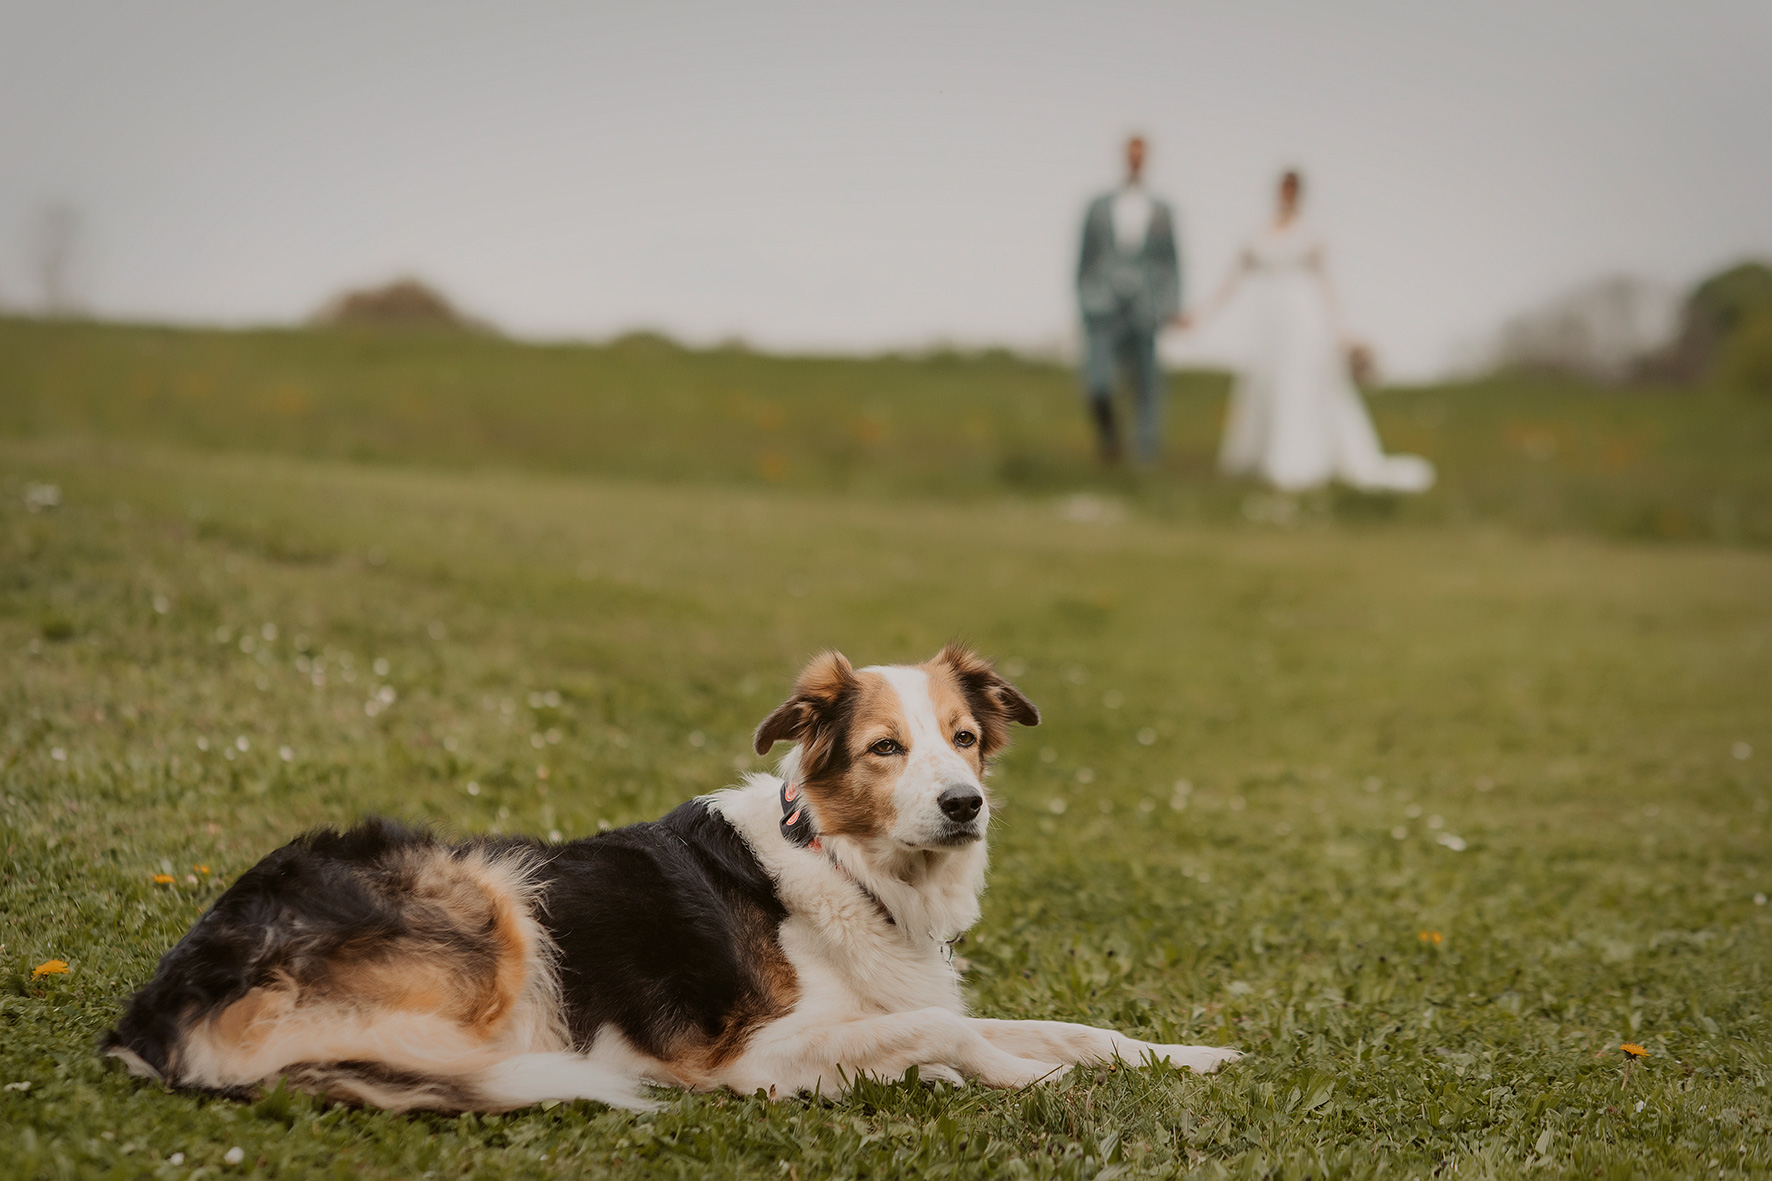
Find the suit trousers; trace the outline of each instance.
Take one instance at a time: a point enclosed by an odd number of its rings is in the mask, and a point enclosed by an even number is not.
[[[1133,377],[1137,409],[1136,445],[1140,459],[1154,461],[1159,453],[1162,422],[1162,378],[1156,356],[1156,329],[1143,327],[1122,316],[1090,320],[1086,325],[1086,350],[1084,376],[1087,394],[1095,404],[1098,422],[1102,423],[1104,449],[1116,452],[1119,440],[1108,436],[1113,418],[1111,409],[1116,370],[1123,367]]]

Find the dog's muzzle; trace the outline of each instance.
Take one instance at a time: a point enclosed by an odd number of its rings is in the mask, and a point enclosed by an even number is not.
[[[984,806],[984,797],[979,789],[970,785],[954,784],[946,787],[937,798],[938,806],[947,823],[939,838],[941,844],[964,844],[980,839],[983,834],[980,819]]]

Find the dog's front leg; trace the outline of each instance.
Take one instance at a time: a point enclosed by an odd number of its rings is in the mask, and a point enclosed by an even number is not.
[[[762,1089],[780,1097],[806,1090],[840,1094],[858,1075],[890,1080],[900,1078],[910,1067],[930,1068],[936,1078],[952,1072],[994,1087],[1019,1087],[1063,1074],[1067,1066],[1054,1059],[1018,1055],[992,1043],[968,1019],[945,1009],[927,1009],[843,1021],[828,1025],[788,1023],[760,1033],[751,1046],[718,1081],[743,1093]]]
[[[1228,1048],[1188,1045],[1169,1045],[1144,1042],[1110,1030],[1065,1022],[1000,1020],[977,1018],[970,1021],[980,1034],[1001,1049],[1015,1056],[1071,1064],[1090,1064],[1110,1061],[1117,1057],[1131,1064],[1141,1064],[1152,1054],[1159,1060],[1205,1072],[1240,1057],[1239,1052]]]

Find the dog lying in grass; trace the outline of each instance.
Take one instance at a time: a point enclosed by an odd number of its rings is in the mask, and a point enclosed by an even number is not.
[[[855,668],[836,651],[817,656],[754,735],[759,755],[780,740],[793,743],[778,771],[684,804],[660,820],[556,845],[505,836],[453,843],[384,820],[306,834],[245,872],[163,959],[105,1044],[136,1073],[182,1088],[247,1097],[277,1083],[388,1110],[504,1111],[551,1099],[589,1098],[628,1108],[648,1107],[644,1084],[784,1096],[806,1091],[840,1092],[859,1075],[894,1079],[915,1065],[921,1077],[1017,1088],[1116,1057],[1210,1070],[1238,1054],[1218,1047],[1153,1044],[1082,1024],[969,1018],[950,945],[977,920],[986,866],[987,770],[1015,724],[1037,725],[1038,709],[974,652],[952,644],[924,665]]]

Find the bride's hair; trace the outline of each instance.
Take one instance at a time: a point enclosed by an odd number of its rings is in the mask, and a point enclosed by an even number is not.
[[[1282,194],[1290,192],[1294,199],[1301,196],[1304,184],[1302,174],[1296,169],[1287,169],[1280,179],[1279,187]]]

